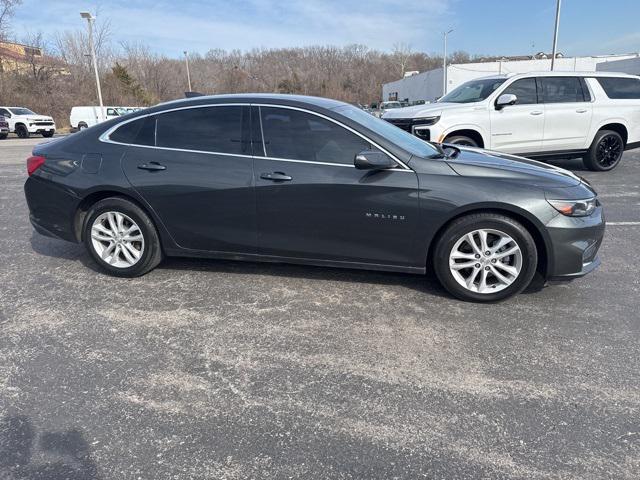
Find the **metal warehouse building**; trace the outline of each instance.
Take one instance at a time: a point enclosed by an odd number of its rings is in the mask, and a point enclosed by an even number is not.
[[[524,73],[534,71],[550,71],[551,58],[538,58],[536,59],[509,60],[460,64],[452,64],[447,66],[447,92],[465,82],[477,78],[496,74],[515,73]],[[410,102],[421,101],[433,101],[443,95],[443,68],[438,68],[401,79],[383,85],[382,100],[405,100]],[[589,71],[604,70],[640,74],[640,54],[626,54],[622,55],[592,56],[584,57],[556,58],[554,70],[559,71]]]

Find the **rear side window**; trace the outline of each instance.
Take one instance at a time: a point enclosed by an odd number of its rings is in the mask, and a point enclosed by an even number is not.
[[[517,98],[516,104],[534,104],[538,103],[536,82],[535,78],[524,78],[516,81],[507,87],[501,94],[514,94]]]
[[[628,78],[602,77],[598,77],[596,78],[609,98],[612,99],[640,99],[640,79]]]
[[[184,109],[157,115],[156,138],[156,146],[189,150],[234,154],[241,154],[246,153],[241,139],[243,107],[239,106],[221,106],[219,107],[200,107]]]
[[[125,124],[119,127],[113,132],[110,134],[109,139],[116,142],[125,143],[129,144],[133,142],[137,135],[145,119],[140,119]]]
[[[581,102],[585,101],[581,82],[578,77],[542,77],[538,79],[541,82],[543,103],[562,103]]]
[[[267,157],[353,165],[354,159],[357,154],[371,148],[370,143],[340,125],[315,115],[295,110],[272,107],[261,107],[262,123],[266,153]]]

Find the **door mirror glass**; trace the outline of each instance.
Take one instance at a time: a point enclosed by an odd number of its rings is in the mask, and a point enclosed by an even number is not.
[[[397,164],[394,160],[384,153],[379,151],[366,150],[361,152],[355,156],[354,164],[357,169],[366,170],[381,170],[393,168],[397,166]]]
[[[506,106],[511,106],[517,103],[518,97],[514,94],[501,94],[496,102],[496,109],[500,110]]]

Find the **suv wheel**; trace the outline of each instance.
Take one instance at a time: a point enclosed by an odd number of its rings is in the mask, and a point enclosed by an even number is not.
[[[536,271],[537,261],[537,250],[533,239],[525,227],[518,222],[506,216],[486,213],[469,215],[453,222],[440,237],[433,255],[435,272],[442,285],[453,295],[463,300],[479,302],[495,302],[520,293],[530,284]]]
[[[583,163],[587,169],[594,171],[608,171],[613,169],[620,163],[624,150],[624,142],[620,134],[614,131],[608,130],[601,130],[596,135],[587,153],[583,158]]]
[[[89,211],[85,222],[83,239],[85,246],[98,265],[108,273],[115,276],[126,277],[134,277],[143,275],[157,266],[162,259],[162,252],[157,231],[148,215],[136,205],[129,201],[118,197],[112,197],[97,202]]]
[[[469,137],[461,135],[456,135],[454,136],[448,137],[442,142],[448,144],[460,145],[464,146],[477,147],[479,146],[476,141]]]
[[[0,136],[0,140],[3,140],[7,138],[8,134],[6,133],[1,133]]]
[[[29,138],[30,134],[26,126],[20,124],[16,126],[15,131],[18,137],[21,138]]]
[[[42,131],[42,136],[46,138],[54,137],[53,136],[55,132],[56,131],[44,131],[43,133]]]

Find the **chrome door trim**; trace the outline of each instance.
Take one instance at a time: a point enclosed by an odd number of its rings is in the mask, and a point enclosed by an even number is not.
[[[248,158],[264,159],[299,163],[303,163],[354,168],[356,166],[352,164],[347,164],[291,159],[287,159],[266,156],[262,157],[252,155],[236,154],[198,150],[143,145],[113,141],[109,137],[116,129],[128,123],[144,118],[187,109],[226,106],[251,106],[281,108],[296,110],[318,116],[334,123],[346,129],[367,141],[389,156],[398,163],[400,168],[394,168],[384,170],[386,171],[393,171],[414,172],[405,163],[401,161],[395,156],[361,133],[336,120],[317,112],[298,107],[277,104],[261,103],[218,103],[214,104],[206,104],[185,106],[142,115],[120,122],[101,134],[99,138],[101,142],[134,147],[193,153],[200,153],[212,155],[223,155]],[[264,144],[264,135],[262,135],[263,147],[266,155],[266,148]],[[260,114],[261,129],[262,134],[262,118]]]

